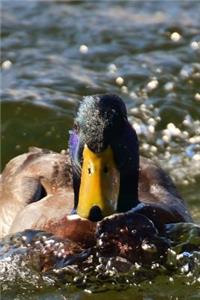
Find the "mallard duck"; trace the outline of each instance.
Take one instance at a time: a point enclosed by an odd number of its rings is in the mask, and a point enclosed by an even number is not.
[[[162,226],[167,223],[188,222],[192,220],[184,202],[169,176],[159,167],[149,160],[139,156],[139,146],[136,132],[128,121],[126,106],[120,97],[110,94],[84,97],[79,107],[73,129],[70,134],[69,143],[69,153],[60,154],[36,148],[32,148],[29,153],[17,157],[10,161],[3,172],[1,179],[0,224],[0,236],[30,228],[45,230],[62,237],[69,237],[76,241],[82,239],[92,241],[96,228],[96,224],[103,219],[111,219],[116,213],[123,217],[126,212],[134,214],[141,214],[150,219],[158,229],[162,231]]]
[[[191,221],[191,217],[188,212],[183,200],[178,193],[170,177],[166,175],[164,171],[147,159],[139,157],[139,147],[136,132],[128,121],[126,107],[121,98],[115,95],[98,95],[85,97],[80,105],[75,122],[75,127],[71,134],[69,144],[69,148],[72,160],[72,165],[75,197],[74,198],[74,208],[79,216],[94,221],[99,221],[104,217],[117,212],[122,213],[130,210],[147,215],[151,219],[157,224],[177,222]]]

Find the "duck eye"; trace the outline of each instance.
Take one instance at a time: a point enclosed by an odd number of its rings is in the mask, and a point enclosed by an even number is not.
[[[109,171],[107,166],[104,166],[103,171],[103,173],[107,174],[108,172]]]
[[[92,172],[90,166],[88,169],[88,174],[91,174]]]

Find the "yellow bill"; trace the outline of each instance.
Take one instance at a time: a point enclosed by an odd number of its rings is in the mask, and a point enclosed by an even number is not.
[[[81,177],[81,181],[79,193],[79,198],[77,210],[78,215],[84,218],[89,218],[91,207],[98,206],[101,210],[103,217],[111,214],[116,212],[119,192],[120,182],[120,174],[116,167],[114,160],[113,154],[112,150],[110,146],[106,148],[107,149],[100,153],[95,153],[90,150],[86,144],[83,151],[83,160]]]

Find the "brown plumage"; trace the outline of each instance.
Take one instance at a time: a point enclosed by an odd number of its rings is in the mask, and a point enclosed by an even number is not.
[[[68,237],[75,241],[92,239],[96,225],[88,220],[71,216],[67,216],[71,213],[74,204],[73,199],[74,195],[72,186],[71,167],[68,153],[57,153],[52,151],[36,148],[30,148],[29,152],[16,157],[9,162],[2,173],[1,179],[0,202],[0,238],[9,233],[12,233],[26,229],[36,229],[45,230],[63,238]],[[133,211],[146,215],[159,227],[166,223],[183,222],[190,222],[191,218],[186,207],[184,202],[178,193],[170,177],[166,175],[162,169],[158,167],[151,161],[142,157],[140,161],[139,200],[146,205],[140,205]]]

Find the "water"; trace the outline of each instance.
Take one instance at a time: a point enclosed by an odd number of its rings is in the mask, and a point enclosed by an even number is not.
[[[77,105],[83,95],[111,92],[120,95],[125,101],[128,108],[130,121],[136,129],[140,139],[141,153],[160,162],[161,166],[170,173],[189,206],[195,221],[200,224],[199,196],[200,192],[200,31],[199,15],[200,5],[198,1],[114,1],[31,1],[2,1],[2,105],[2,120],[1,124],[2,136],[2,168],[10,158],[26,151],[32,145],[53,149],[59,151],[67,146],[68,131],[72,124]],[[142,299],[188,299],[182,292],[181,277],[172,284],[171,294],[168,298],[168,280],[165,276],[153,284],[155,294],[147,287],[130,289],[121,293],[113,291],[95,295],[95,299],[108,299],[112,297],[123,299],[135,298]],[[40,292],[35,291],[34,298],[39,299],[64,299],[69,296],[69,291],[55,290],[47,287]],[[91,295],[81,290],[71,290],[69,299],[89,299]],[[199,299],[196,289],[189,290],[190,299]]]
[[[37,296],[37,299],[61,299],[67,295],[73,300],[75,296],[79,299],[86,299],[92,295],[96,298],[101,298],[101,292],[107,300],[111,291],[113,291],[116,297],[120,299],[120,294],[125,299],[131,296],[131,299],[145,299],[147,295],[150,299],[173,299],[171,295],[178,296],[177,299],[199,299],[200,295],[200,251],[200,226],[192,224],[179,224],[167,225],[165,238],[161,237],[156,238],[152,237],[151,244],[160,249],[162,248],[166,250],[160,259],[156,258],[156,252],[149,252],[146,247],[146,252],[149,262],[151,256],[151,263],[143,263],[136,261],[134,255],[129,255],[128,260],[126,254],[124,257],[111,250],[110,246],[113,242],[113,235],[107,240],[97,236],[97,243],[89,249],[80,252],[73,256],[65,251],[65,244],[69,250],[69,242],[58,239],[51,234],[47,234],[40,231],[30,231],[30,230],[10,236],[5,237],[0,243],[0,275],[2,294],[3,298],[8,299],[30,299]],[[169,285],[172,289],[168,298],[167,298]],[[187,289],[181,289],[181,286],[187,286]],[[135,249],[132,253],[138,250]],[[109,257],[107,256],[109,250]]]

